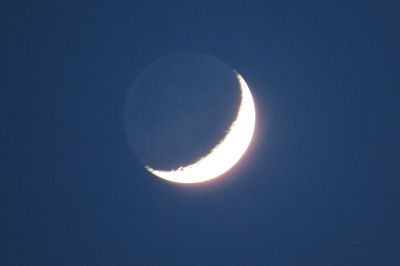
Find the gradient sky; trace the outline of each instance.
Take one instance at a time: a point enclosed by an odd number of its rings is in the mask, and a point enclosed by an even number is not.
[[[0,265],[56,266],[121,265],[270,265],[278,266],[367,265],[397,266],[400,260],[400,149],[399,101],[400,93],[399,69],[400,25],[398,1],[186,1],[182,3],[162,1],[6,1],[0,3],[0,115],[1,119],[0,136]],[[151,176],[135,158],[124,135],[122,112],[126,94],[135,77],[149,64],[161,56],[187,50],[209,54],[224,61],[239,71],[249,84],[256,101],[258,116],[256,136],[247,155],[231,173],[210,183],[194,186],[172,184]]]

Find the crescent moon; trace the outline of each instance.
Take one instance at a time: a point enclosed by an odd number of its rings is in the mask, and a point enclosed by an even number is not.
[[[239,109],[235,120],[230,127],[225,136],[207,155],[201,158],[196,162],[186,166],[182,166],[174,170],[157,170],[146,165],[145,168],[151,173],[163,179],[174,182],[181,183],[197,183],[204,182],[219,177],[233,167],[240,159],[244,154],[249,146],[253,137],[255,126],[256,115],[254,101],[250,89],[240,74],[234,71],[240,86],[241,92],[241,99]]]

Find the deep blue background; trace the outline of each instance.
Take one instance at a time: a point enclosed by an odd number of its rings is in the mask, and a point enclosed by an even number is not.
[[[1,173],[0,184],[0,265],[302,265],[400,265],[400,213],[399,96],[400,23],[398,1],[195,1],[176,2],[158,1],[2,1],[0,5],[0,116]],[[147,65],[159,57],[181,50],[204,52],[221,59],[237,69],[247,80],[257,101],[258,125],[251,151],[231,173],[211,183],[190,187],[167,183],[148,174],[134,157],[125,138],[122,123],[122,109],[126,93],[135,76]]]

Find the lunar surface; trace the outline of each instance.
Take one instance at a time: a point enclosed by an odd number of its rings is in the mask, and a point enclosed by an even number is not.
[[[178,53],[158,60],[145,69],[136,79],[127,96],[124,112],[124,121],[127,138],[136,156],[148,171],[156,176],[169,181],[181,183],[194,183],[203,182],[220,176],[233,167],[241,158],[250,144],[254,131],[256,114],[252,95],[249,88],[241,75],[224,63],[212,57],[203,54],[193,53]]]
[[[195,163],[187,166],[182,166],[175,170],[167,171],[153,169],[149,166],[145,166],[147,170],[157,176],[170,181],[181,183],[197,183],[207,181],[215,178],[223,174],[235,165],[243,155],[247,149],[253,136],[255,125],[255,111],[254,102],[250,90],[242,77],[237,73],[235,73],[240,84],[241,92],[241,102],[237,118],[233,123],[227,134],[222,141],[213,148],[210,153]]]

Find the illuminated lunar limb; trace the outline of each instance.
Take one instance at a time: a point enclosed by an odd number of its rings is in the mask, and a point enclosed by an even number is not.
[[[201,158],[196,162],[186,166],[182,166],[174,170],[158,170],[154,169],[149,166],[144,166],[148,171],[157,176],[166,180],[179,183],[197,183],[207,181],[219,177],[233,167],[245,153],[251,142],[254,133],[256,116],[254,103],[252,95],[248,86],[240,74],[234,71],[240,86],[241,92],[241,99],[239,109],[235,120],[230,127],[225,136],[207,155]]]

